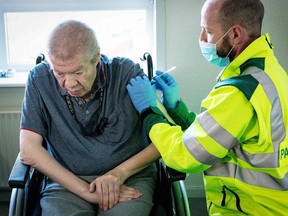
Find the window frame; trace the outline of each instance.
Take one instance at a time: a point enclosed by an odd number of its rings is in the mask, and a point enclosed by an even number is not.
[[[61,2],[58,0],[41,0],[41,2],[38,0],[0,0],[0,47],[4,47],[0,49],[0,69],[5,69],[12,68],[18,71],[27,71],[31,69],[31,65],[8,65],[8,57],[5,28],[5,18],[4,14],[8,12],[38,12],[61,11],[82,11],[105,10],[146,10],[147,14],[147,20],[146,20],[149,39],[151,41],[150,46],[147,50],[152,56],[156,56],[155,37],[155,30],[154,17],[155,9],[153,0],[104,0],[106,1],[98,0],[91,1],[71,0],[61,0]]]

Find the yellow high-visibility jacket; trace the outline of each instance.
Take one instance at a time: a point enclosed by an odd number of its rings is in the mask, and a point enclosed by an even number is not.
[[[158,107],[152,107],[142,112],[141,117],[152,141],[160,152],[165,163],[174,169],[188,173],[196,173],[203,172],[206,194],[208,211],[210,215],[278,215],[288,215],[288,140],[287,136],[288,128],[288,76],[275,58],[269,36],[268,34],[260,37],[251,44],[224,69],[217,84],[201,104],[202,111],[198,116],[188,110],[181,99],[176,108],[167,111],[177,125],[169,123]]]

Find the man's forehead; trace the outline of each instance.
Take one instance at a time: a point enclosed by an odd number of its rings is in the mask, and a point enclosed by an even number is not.
[[[68,59],[64,60],[55,58],[50,58],[50,59],[52,66],[53,70],[60,72],[66,73],[73,72],[83,69],[84,67],[83,63],[80,58],[75,57],[75,58]]]
[[[62,73],[74,73],[79,71],[84,69],[82,68],[85,68],[83,64],[79,63],[75,64],[59,64],[55,63],[54,65],[52,62],[52,69],[57,72]]]

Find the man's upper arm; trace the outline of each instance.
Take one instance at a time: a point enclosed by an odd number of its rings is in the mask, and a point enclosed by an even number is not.
[[[34,159],[37,154],[38,150],[43,148],[42,146],[43,138],[41,135],[35,132],[29,130],[23,129],[21,129],[20,132],[20,140],[19,138],[20,144],[20,155],[21,161],[25,164],[31,165],[34,163]]]

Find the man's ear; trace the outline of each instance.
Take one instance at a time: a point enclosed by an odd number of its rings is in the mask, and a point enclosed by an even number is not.
[[[100,61],[101,57],[100,48],[98,48],[97,55],[97,60],[96,58],[97,65]]]
[[[237,24],[232,27],[233,35],[233,43],[234,45],[238,45],[242,43],[245,37],[245,35],[248,35],[248,33],[246,29],[242,26],[238,24]]]

